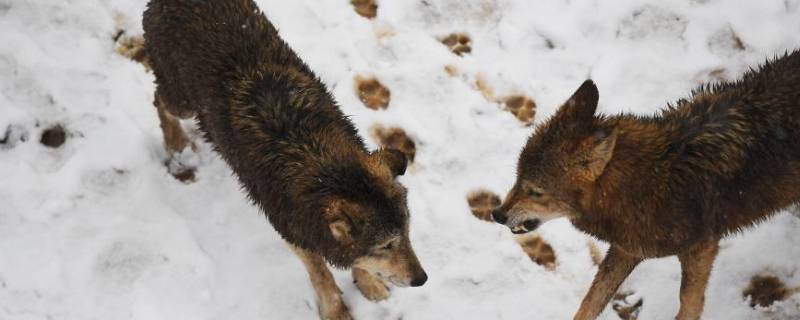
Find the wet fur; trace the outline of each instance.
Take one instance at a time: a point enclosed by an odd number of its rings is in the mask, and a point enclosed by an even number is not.
[[[278,35],[277,31],[251,0],[208,1],[188,0],[155,0],[150,2],[143,21],[147,48],[156,78],[158,96],[171,114],[183,117],[195,116],[205,137],[232,168],[253,201],[261,207],[277,231],[291,244],[319,253],[336,266],[349,267],[357,257],[367,254],[369,247],[390,234],[403,232],[407,220],[402,193],[390,191],[397,188],[372,172],[366,148],[353,125],[341,112],[333,98],[320,81]],[[350,246],[339,246],[331,233],[328,221],[322,215],[330,199],[343,199],[369,207],[375,214],[364,215],[364,221],[353,231],[358,239]]]
[[[771,214],[798,202],[800,198],[800,151],[795,142],[800,141],[800,50],[748,73],[739,81],[708,86],[698,89],[691,97],[665,109],[660,116],[646,117],[626,115],[610,117],[596,117],[591,125],[585,128],[590,132],[619,130],[612,158],[590,196],[583,217],[574,220],[576,227],[607,241],[620,245],[643,258],[677,254],[701,239],[724,236],[747,228],[765,219]]]
[[[702,312],[704,292],[721,237],[744,230],[766,219],[774,213],[800,201],[800,150],[795,143],[800,140],[800,51],[794,51],[747,72],[740,80],[701,87],[690,96],[652,116],[620,115],[612,116],[594,115],[599,94],[593,83],[588,80],[554,116],[538,128],[521,153],[518,165],[518,179],[502,205],[492,215],[502,223],[535,218],[545,221],[557,215],[568,217],[577,228],[610,243],[611,247],[575,319],[592,319],[599,314],[616,289],[638,263],[647,258],[678,255],[683,271],[679,319],[697,319]],[[538,187],[544,194],[530,192]]]

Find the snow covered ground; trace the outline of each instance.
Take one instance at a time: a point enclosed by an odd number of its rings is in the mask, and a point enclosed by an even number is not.
[[[359,294],[346,271],[334,272],[356,319],[570,319],[595,274],[584,235],[562,220],[541,227],[541,234],[555,248],[559,265],[551,272],[529,261],[506,228],[473,219],[466,202],[468,192],[485,187],[503,195],[512,182],[517,154],[531,130],[476,90],[475,81],[482,77],[497,95],[526,94],[538,103],[537,123],[550,115],[586,77],[594,78],[601,91],[601,111],[651,113],[704,81],[734,78],[749,66],[800,46],[800,0],[650,0],[636,1],[614,0],[382,0],[374,21],[359,17],[346,0],[257,0],[260,6],[298,53],[319,74],[366,138],[369,127],[379,124],[403,127],[417,143],[416,162],[401,181],[408,186],[412,242],[431,279],[423,288],[397,289],[388,301],[372,304]],[[259,212],[248,203],[225,164],[202,144],[196,183],[182,184],[168,175],[162,163],[165,156],[152,98],[153,78],[141,66],[116,54],[112,37],[119,26],[137,34],[146,0],[0,0],[0,141],[0,254],[0,319],[313,319],[317,315],[315,297],[304,269]],[[784,212],[743,235],[725,239],[708,288],[705,319],[800,319],[800,297],[796,296],[766,309],[752,310],[740,295],[752,275],[768,270],[792,286],[800,286],[800,219]],[[671,319],[677,311],[680,271],[675,257],[644,262],[622,286],[644,299],[640,319]],[[365,109],[353,90],[355,75],[374,75],[393,92],[387,111]],[[452,32],[464,32],[472,38],[472,53],[459,58],[437,40]],[[44,128],[61,123],[68,133],[64,146],[53,150],[38,143]],[[450,77],[443,67],[453,65],[460,73]],[[601,318],[619,319],[609,307]]]

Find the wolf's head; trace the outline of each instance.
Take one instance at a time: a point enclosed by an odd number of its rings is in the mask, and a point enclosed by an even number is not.
[[[611,128],[602,127],[595,114],[599,96],[597,88],[591,80],[587,80],[559,110],[552,118],[538,128],[534,134],[530,137],[519,158],[516,182],[506,197],[502,205],[492,213],[494,220],[509,227],[515,233],[524,233],[535,229],[544,222],[561,217],[575,218],[579,216],[584,203],[592,192],[595,182],[603,173],[612,156],[616,144],[617,132]]]
[[[335,241],[338,248],[334,251],[342,253],[350,266],[363,269],[376,276],[399,286],[420,286],[426,282],[427,276],[416,256],[409,239],[409,213],[406,202],[406,189],[395,180],[397,176],[404,174],[407,164],[406,156],[397,150],[389,149],[381,149],[370,154],[359,162],[362,170],[350,170],[339,184],[342,187],[329,198],[324,214],[332,237]]]

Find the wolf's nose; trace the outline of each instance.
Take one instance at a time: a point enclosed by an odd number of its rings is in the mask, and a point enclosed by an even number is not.
[[[421,286],[426,282],[428,278],[427,274],[423,272],[421,276],[419,276],[412,280],[413,281],[409,284],[413,287],[417,287]]]
[[[492,217],[494,220],[496,222],[500,224],[505,224],[507,220],[507,218],[499,209],[495,209],[492,213]]]

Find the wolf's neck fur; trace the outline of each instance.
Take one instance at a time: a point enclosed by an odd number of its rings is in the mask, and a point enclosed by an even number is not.
[[[656,118],[643,118],[625,115],[598,119],[598,128],[619,130],[614,153],[601,176],[595,182],[592,194],[588,194],[582,204],[582,214],[571,221],[581,230],[606,241],[621,244],[625,247],[630,247],[642,255],[651,254],[638,247],[638,230],[653,230],[649,225],[653,220],[641,218],[645,215],[652,215],[658,212],[644,212],[645,208],[664,208],[662,201],[664,193],[668,192],[670,175],[670,160],[675,152],[670,144],[671,138],[677,134],[668,123]]]

